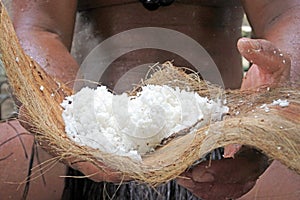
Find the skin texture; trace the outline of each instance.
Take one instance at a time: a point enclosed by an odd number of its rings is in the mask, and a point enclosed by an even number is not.
[[[271,200],[276,199],[274,200],[284,199],[295,200],[299,199],[300,187],[300,176],[293,171],[289,170],[288,168],[277,161],[274,161],[266,171],[257,181],[255,186],[246,194],[241,197],[240,200],[247,200],[258,199]],[[280,181],[277,180],[280,179]]]
[[[72,82],[75,78],[76,73],[78,69],[78,65],[69,53],[73,34],[76,6],[76,1],[68,0],[61,1],[56,0],[54,1],[13,1],[12,4],[14,14],[12,18],[15,28],[21,43],[26,53],[35,59],[43,68],[46,72],[65,82]],[[55,13],[63,13],[63,15],[58,15]]]
[[[254,63],[243,81],[242,89],[254,89],[259,86],[269,84],[277,85],[291,78],[292,81],[299,81],[300,46],[299,41],[299,1],[295,0],[282,1],[278,0],[256,0],[228,1],[219,0],[214,2],[202,0],[197,2],[183,3],[177,2],[168,7],[160,8],[156,11],[150,12],[144,9],[139,3],[131,1],[126,4],[121,4],[117,1],[111,1],[116,6],[110,6],[104,1],[90,0],[80,4],[79,8],[86,11],[86,15],[90,20],[99,42],[119,32],[133,28],[149,26],[167,27],[185,33],[196,40],[207,49],[219,68],[227,88],[239,88],[242,80],[242,71],[239,53]],[[14,0],[13,5],[13,22],[22,45],[27,54],[33,57],[49,74],[67,83],[71,86],[79,66],[69,52],[71,47],[77,3],[75,0],[54,0],[50,1],[36,0]],[[238,197],[250,190],[258,176],[265,170],[266,162],[260,155],[247,150],[241,157],[236,156],[235,159],[229,159],[200,164],[191,171],[183,174],[188,179],[180,179],[179,183],[190,190],[198,196],[210,199],[223,199],[227,197]],[[118,78],[134,64],[144,63],[169,59],[170,55],[163,55],[159,52],[134,52],[134,53],[119,59],[107,71],[102,81],[112,88]],[[252,40],[242,39],[237,42],[240,35],[240,28],[242,17],[242,5],[253,28],[255,37],[261,40]],[[274,185],[271,170],[267,170],[260,180],[261,185],[248,195],[249,200],[254,195],[261,195]],[[114,173],[104,174],[99,173],[90,178],[96,181],[117,181],[123,178]],[[95,168],[91,164],[83,163],[77,163],[71,166],[87,175],[93,174]],[[19,163],[15,167],[14,172],[28,171],[28,160],[20,153]],[[278,164],[271,163],[271,167],[283,174],[292,174],[289,170]],[[8,147],[3,151],[4,155],[9,155],[8,149],[14,147],[16,152],[22,151],[18,143],[10,142]],[[63,182],[55,180],[48,182],[47,187],[63,188]],[[285,185],[299,183],[299,175],[290,175],[291,181],[287,181]],[[54,178],[65,173],[64,167],[53,171]],[[207,168],[209,176],[199,177],[198,171],[202,171]],[[13,190],[0,190],[0,196],[4,195],[9,196]],[[50,188],[47,192],[40,192],[45,198],[53,195]],[[186,66],[185,62],[179,59],[175,59],[175,65]],[[28,139],[26,149],[32,149],[33,139]],[[212,195],[215,193],[208,193],[211,189],[211,184],[214,191],[218,191],[218,197]],[[31,186],[32,191],[41,191],[39,186]],[[297,191],[292,187],[286,187],[286,191]],[[14,179],[20,174],[15,173],[10,176]],[[239,148],[228,154],[232,157]],[[7,187],[2,180],[0,187]],[[282,189],[278,188],[278,194],[283,193]],[[236,166],[247,166],[247,169]],[[41,149],[40,154],[45,154]],[[136,62],[133,58],[139,58]],[[0,163],[6,163],[8,159]],[[228,194],[228,188],[232,191]]]
[[[252,149],[248,149],[244,150],[240,150],[238,154],[236,154],[235,159],[228,159],[218,160],[214,161],[209,164],[208,163],[202,164],[194,168],[183,174],[189,179],[182,178],[178,178],[177,182],[185,186],[197,196],[208,200],[213,199],[225,199],[236,198],[249,191],[253,186],[257,178],[268,166],[267,158],[263,156],[258,152]],[[230,174],[230,176],[219,176],[216,174]],[[224,191],[226,191],[226,195],[224,195]],[[261,164],[257,167],[258,163]]]
[[[237,46],[242,55],[248,60],[253,63],[250,69],[244,78],[241,88],[243,90],[249,90],[258,88],[261,86],[270,86],[275,87],[279,86],[289,80],[290,75],[291,61],[289,56],[284,52],[277,48],[269,41],[260,39],[256,40],[251,40],[243,38],[238,41]]]
[[[299,48],[300,44],[300,29],[299,31],[300,14],[299,12],[300,2],[296,0],[286,1],[284,3],[281,1],[249,1],[243,0],[244,9],[253,28],[255,37],[258,38],[262,38],[266,39],[270,41],[278,48],[282,50],[288,54],[291,58],[291,71],[290,73],[291,81],[295,82],[299,82],[300,72],[299,62],[300,54]]]
[[[0,147],[0,166],[1,170],[0,181],[0,193],[1,199],[22,199],[23,195],[26,194],[28,199],[47,199],[51,200],[60,199],[63,191],[64,179],[59,176],[65,175],[65,166],[57,161],[53,160],[53,157],[41,149],[38,145],[34,144],[34,136],[24,129],[17,120],[12,120],[6,122],[0,123],[0,128],[1,132],[0,137],[1,142]],[[36,169],[31,172],[30,180],[28,177],[31,168]],[[41,163],[48,160],[52,161],[40,166]],[[27,180],[28,183],[23,183]],[[32,167],[28,166],[32,165]]]

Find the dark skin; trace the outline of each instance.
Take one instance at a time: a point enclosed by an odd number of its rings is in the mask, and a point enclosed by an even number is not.
[[[260,153],[255,150],[244,147],[235,156],[235,160],[229,159],[217,160],[210,164],[208,163],[200,165],[199,166],[188,171],[183,174],[191,179],[186,180],[179,178],[177,182],[183,185],[193,192],[197,196],[199,196],[204,199],[224,199],[224,197],[233,198],[238,198],[243,194],[249,191],[253,186],[258,176],[267,168],[268,164],[267,158]],[[218,174],[230,174],[230,176],[215,176]],[[224,191],[226,191],[226,196],[224,196]],[[260,163],[260,166],[258,167],[257,163]],[[235,162],[235,165],[232,163]]]
[[[227,88],[240,88],[242,80],[242,73],[239,53],[254,63],[242,82],[242,89],[254,89],[262,85],[269,84],[275,86],[291,78],[292,81],[299,81],[299,64],[300,60],[299,45],[300,18],[299,1],[295,0],[283,1],[254,0],[232,1],[229,6],[227,1],[217,1],[213,4],[208,1],[197,1],[197,3],[182,3],[178,2],[153,12],[147,11],[137,2],[119,5],[117,1],[110,2],[118,5],[110,6],[104,1],[86,1],[81,7],[95,23],[96,35],[104,39],[117,33],[132,28],[147,26],[167,27],[185,33],[199,42],[209,52],[219,68]],[[13,21],[20,41],[27,54],[31,56],[50,74],[66,83],[72,83],[74,79],[79,66],[69,52],[71,47],[76,11],[77,1],[73,0],[34,1],[28,0],[17,0],[12,2],[14,10]],[[264,171],[266,162],[259,156],[250,153],[236,158],[201,164],[190,171],[184,174],[188,179],[178,179],[179,183],[193,192],[197,196],[209,199],[236,198],[246,193],[253,187],[258,176]],[[240,33],[239,29],[242,19],[243,7],[255,32],[255,38],[261,38],[267,40],[252,40],[242,39],[237,43]],[[119,68],[114,66],[108,71],[103,82],[112,87],[116,81],[129,67],[122,60],[118,63],[125,64]],[[118,182],[121,178],[116,172],[105,174],[98,174],[90,178],[96,181],[107,181]],[[142,62],[152,61],[164,61],[169,55],[157,57],[157,53],[145,53],[141,52],[138,56]],[[88,175],[92,174],[96,169],[92,164],[82,163],[70,166]],[[277,194],[290,189],[289,185],[285,183],[285,187],[276,189]],[[270,184],[262,184],[266,189],[262,188],[260,192],[268,191],[267,186],[274,184],[266,178],[265,182]],[[239,148],[230,151],[230,146],[226,151],[229,157],[234,155]],[[284,174],[292,174],[289,170],[283,167],[277,169]],[[213,176],[200,177],[199,172],[207,172]],[[186,65],[186,63],[174,60],[176,65]],[[247,170],[240,169],[235,166],[247,166]],[[57,174],[64,174],[64,170],[58,170]],[[54,184],[59,188],[64,187],[58,183]],[[9,191],[3,191],[4,195],[8,196]],[[215,192],[208,191],[218,191],[218,197],[214,196]],[[21,158],[19,166],[24,165]],[[15,147],[20,144],[10,143]],[[42,150],[40,155],[47,155]],[[39,190],[38,187],[31,190]],[[29,139],[24,137],[24,141]]]

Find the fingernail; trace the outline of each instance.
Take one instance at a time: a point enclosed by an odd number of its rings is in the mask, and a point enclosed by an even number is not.
[[[255,40],[248,40],[248,42],[253,50],[261,50],[261,46],[259,42]]]
[[[193,180],[197,182],[212,182],[216,179],[214,177],[211,173],[205,172],[207,173],[204,173],[200,175],[199,174],[195,176],[193,176]]]

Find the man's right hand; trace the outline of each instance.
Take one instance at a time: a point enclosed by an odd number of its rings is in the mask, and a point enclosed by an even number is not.
[[[201,163],[190,170],[182,174],[180,178],[177,179],[177,183],[191,191],[195,195],[206,200],[211,200],[234,199],[239,197],[246,193],[254,186],[256,181],[260,175],[264,172],[269,165],[267,157],[257,151],[253,149],[242,149],[235,157],[234,159],[224,159],[218,160],[208,161]]]

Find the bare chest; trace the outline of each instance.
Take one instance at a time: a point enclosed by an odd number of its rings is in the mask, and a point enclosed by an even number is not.
[[[78,0],[78,10],[83,11],[81,10],[86,10],[104,7],[115,6],[117,6],[129,4],[143,4],[138,0],[109,0],[111,1],[103,0]],[[219,7],[226,6],[235,6],[240,4],[239,0],[174,0],[174,2],[172,3],[179,4],[186,4],[204,6],[212,6],[216,7],[221,6]]]

